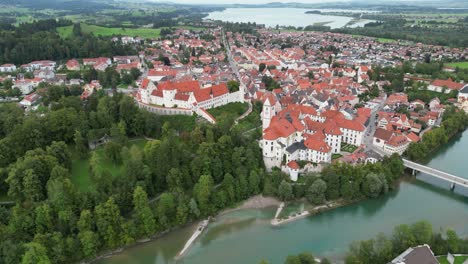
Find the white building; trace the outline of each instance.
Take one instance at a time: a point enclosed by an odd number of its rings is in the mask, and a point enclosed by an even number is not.
[[[241,91],[230,93],[225,83],[220,84],[207,87],[201,88],[198,81],[168,82],[163,82],[156,85],[148,79],[144,79],[139,90],[139,99],[143,104],[159,106],[170,108],[181,108],[194,110],[198,108],[210,109],[234,102],[243,102],[243,95]]]
[[[14,64],[4,64],[0,66],[0,72],[12,72],[16,71],[17,68],[16,67]]]

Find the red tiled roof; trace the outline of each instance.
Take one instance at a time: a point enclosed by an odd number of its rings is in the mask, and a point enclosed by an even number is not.
[[[377,128],[374,134],[374,137],[385,141],[389,141],[393,134],[393,132],[391,131],[380,128]]]
[[[407,135],[407,137],[410,141],[415,142],[419,142],[420,139],[419,136],[418,137],[415,133],[411,132],[411,133]]]
[[[224,95],[228,93],[229,93],[228,87],[227,87],[226,83],[220,83],[222,84],[212,86],[211,89],[214,98],[215,97],[216,97]]]
[[[451,90],[459,90],[464,87],[464,84],[456,82],[453,82],[451,79],[445,80],[438,79],[433,82],[432,83],[433,86],[442,87],[446,87]]]
[[[271,123],[269,127],[265,129],[263,138],[267,140],[275,140],[281,137],[287,137],[296,132],[295,128],[294,127],[290,122],[285,119],[280,119],[274,118]]]
[[[159,83],[158,88],[158,90],[176,90],[179,92],[193,92],[200,89],[200,85],[199,85],[198,81],[193,80],[193,81],[173,82],[163,82]]]
[[[180,93],[176,93],[178,94],[175,94],[174,98],[175,100],[186,101],[189,99],[189,95]]]
[[[365,129],[364,125],[355,120],[349,120],[342,118],[338,118],[336,119],[335,120],[339,127],[348,129],[356,131],[364,131]]]
[[[146,78],[144,79],[143,79],[141,87],[142,89],[146,89],[148,87],[150,80]]]
[[[300,167],[298,163],[295,161],[293,160],[291,161],[286,165],[290,168],[296,170],[300,169]]]
[[[305,140],[304,145],[308,148],[319,152],[326,153],[330,152],[331,150],[329,146],[322,140],[318,140],[313,138],[314,137],[309,137],[309,138]]]
[[[343,134],[342,133],[340,129],[337,125],[335,121],[331,120],[327,120],[324,125],[324,131],[326,134],[338,136]]]
[[[399,136],[394,136],[386,143],[393,146],[400,146],[406,144],[408,141],[406,137],[402,135],[397,135]]]
[[[196,90],[194,91],[194,95],[197,102],[202,102],[211,99],[211,89],[207,88],[203,89]]]

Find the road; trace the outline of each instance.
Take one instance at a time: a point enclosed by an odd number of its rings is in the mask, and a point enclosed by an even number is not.
[[[378,108],[376,112],[371,113],[371,116],[369,122],[369,127],[367,130],[366,134],[364,135],[363,142],[364,145],[366,150],[371,149],[382,155],[382,151],[377,151],[375,147],[373,145],[373,137],[375,132],[377,128],[376,121],[376,116],[383,108],[385,104],[385,101],[382,101]]]
[[[223,41],[230,66],[232,70],[239,82],[239,89],[241,89],[242,93],[242,95],[245,95],[246,91],[246,86],[242,79],[241,78],[237,65],[234,60],[232,55],[230,46],[225,33],[224,28],[222,31],[222,35]],[[251,101],[250,99],[246,101],[249,105],[249,107],[247,111],[235,120],[235,124],[236,124],[242,119],[249,115],[253,110],[253,106]]]

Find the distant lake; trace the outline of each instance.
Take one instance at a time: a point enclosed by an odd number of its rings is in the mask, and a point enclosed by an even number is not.
[[[324,25],[334,28],[341,28],[348,24],[353,18],[351,17],[326,15],[326,12],[360,12],[358,13],[370,12],[363,10],[351,10],[329,9],[311,9],[289,8],[227,8],[227,9],[210,13],[206,18],[207,19],[218,20],[232,22],[254,22],[258,24],[263,24],[268,27],[275,27],[276,25],[285,26],[303,27],[317,23],[322,23],[329,22]],[[372,22],[372,20],[363,20],[348,26],[351,27],[358,27],[363,26],[367,23]],[[322,12],[322,14],[305,14],[306,11],[310,11],[313,10],[317,10]]]

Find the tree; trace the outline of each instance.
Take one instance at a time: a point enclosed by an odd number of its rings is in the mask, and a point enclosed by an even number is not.
[[[195,216],[197,218],[201,215],[200,211],[198,207],[198,205],[195,199],[192,198],[189,203],[189,208],[191,215]]]
[[[288,256],[287,257],[284,263],[287,264],[301,264],[301,261],[299,257],[297,256],[290,256],[292,255]]]
[[[260,191],[259,187],[260,181],[259,175],[258,175],[257,171],[253,170],[250,173],[248,181],[249,183],[249,191],[251,195],[254,195],[259,193]]]
[[[26,244],[25,245],[26,251],[22,258],[21,263],[22,264],[50,264],[51,262],[48,256],[47,255],[46,248],[40,244],[35,242],[31,242]]]
[[[156,223],[152,212],[149,206],[147,195],[141,186],[137,186],[134,191],[133,195],[134,215],[135,219],[135,223],[137,227],[137,234],[142,235],[148,236],[154,233]]]
[[[88,149],[86,140],[84,138],[79,130],[76,130],[74,135],[74,139],[75,147],[76,152],[81,159],[85,159],[87,157],[88,153]]]
[[[106,157],[110,160],[115,164],[120,164],[121,162],[121,155],[122,145],[119,144],[115,142],[112,141],[105,144],[104,150]]]
[[[378,197],[382,192],[382,187],[383,189],[384,184],[381,179],[378,175],[374,173],[370,173],[365,177],[363,185],[363,191],[365,195],[369,197],[374,198]]]
[[[433,233],[432,226],[429,222],[425,221],[421,221],[415,223],[411,225],[411,231],[414,237],[417,244],[420,245],[424,244],[428,244],[431,242]]]
[[[96,234],[92,231],[83,231],[85,232],[81,232],[77,235],[80,241],[82,250],[85,257],[92,257],[96,255],[98,248],[98,238]]]
[[[80,23],[77,23],[73,24],[73,31],[72,29],[73,36],[78,37],[82,36],[82,32],[81,25]]]
[[[43,204],[35,208],[35,219],[36,233],[43,233],[47,232],[51,230],[54,224],[52,220],[51,210],[50,206],[46,203]]]
[[[104,241],[106,246],[110,248],[115,248],[121,244],[120,237],[121,232],[121,228],[120,224],[123,220],[120,214],[120,211],[118,207],[115,203],[113,198],[109,198],[105,203],[98,204],[95,208],[95,213],[97,230],[99,235]]]
[[[311,253],[307,252],[303,252],[298,255],[301,264],[315,264],[316,262],[314,257]],[[322,263],[324,262],[319,262]]]
[[[233,93],[234,92],[239,91],[239,89],[240,85],[238,81],[232,80],[231,80],[227,82],[227,86],[229,90],[229,92]]]
[[[448,248],[450,253],[460,253],[459,242],[460,240],[457,235],[456,232],[450,229],[446,231],[447,241]]]
[[[210,175],[202,175],[199,180],[197,184],[194,186],[193,190],[194,196],[197,202],[199,207],[202,214],[202,215],[206,215],[210,213],[212,208],[210,203],[210,199],[212,195],[214,184],[212,179]]]
[[[278,195],[282,201],[287,201],[293,198],[292,188],[291,184],[283,180],[279,186],[278,191]]]
[[[263,72],[265,70],[266,66],[266,64],[264,63],[260,63],[259,66],[259,72]]]
[[[81,211],[80,217],[77,223],[77,227],[80,232],[82,232],[89,231],[93,229],[94,222],[91,210],[85,209]]]
[[[71,169],[71,159],[72,155],[67,145],[62,141],[58,142],[54,141],[50,146],[47,146],[46,150],[48,154],[56,158],[59,163],[60,164],[64,167],[68,169]]]
[[[313,203],[316,204],[323,204],[325,200],[325,193],[327,189],[327,184],[321,179],[316,179],[308,189],[306,195],[308,200]]]

